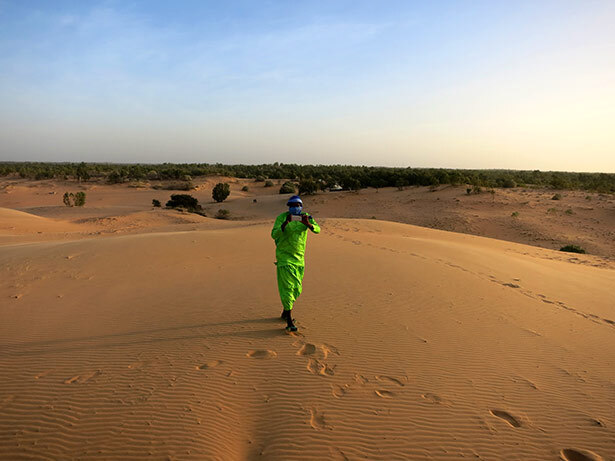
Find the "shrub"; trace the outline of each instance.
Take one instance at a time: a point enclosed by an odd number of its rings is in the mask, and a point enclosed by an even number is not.
[[[570,215],[574,214],[573,210],[570,208],[566,210],[565,213],[569,215]]]
[[[186,194],[172,194],[170,200],[166,203],[166,207],[173,208],[185,208],[190,211],[197,211],[201,210],[201,206],[199,205],[198,200],[190,195]]]
[[[562,197],[561,194],[557,193],[552,196],[551,200],[561,200]]]
[[[247,186],[243,186],[241,190],[245,192],[248,192],[249,191],[249,187]]]
[[[557,213],[558,210],[555,208],[550,208],[546,211],[549,213]]]
[[[161,207],[161,202],[159,200],[155,199],[153,199],[152,202],[153,207]]]
[[[318,184],[312,179],[314,178],[307,178],[302,180],[301,180],[299,184],[299,194],[302,195],[311,195],[315,194],[318,189]]]
[[[65,205],[70,207],[75,206],[80,206],[78,207],[84,206],[86,199],[86,192],[78,192],[74,194],[72,193],[66,192],[63,196],[63,202]]]
[[[217,183],[213,189],[212,194],[213,199],[217,202],[221,202],[225,200],[230,194],[230,187],[228,183]]]
[[[517,184],[515,180],[511,178],[502,178],[499,185],[504,188],[513,188],[517,187]]]
[[[584,254],[587,252],[584,249],[577,245],[574,245],[570,244],[560,248],[560,251],[566,252],[570,252]]]
[[[342,182],[342,188],[354,191],[358,191],[361,187],[361,185],[360,181],[356,178],[352,177],[347,177],[349,178],[345,178]]]
[[[166,185],[157,185],[153,187],[154,189],[159,190],[159,189],[164,190],[174,190],[187,191],[195,189],[195,187],[193,183],[189,181],[185,182],[173,182]]]
[[[76,193],[73,198],[75,206],[79,206],[80,207],[85,205],[86,197],[86,193],[81,191]]]
[[[516,218],[519,216],[519,212],[518,211],[514,211],[516,212],[511,213],[511,217]]]
[[[296,191],[295,184],[289,181],[286,181],[280,188],[279,193],[282,194],[294,194]]]
[[[217,218],[215,219],[229,219],[230,215],[230,214],[229,210],[225,209],[219,209],[215,217]]]
[[[255,182],[263,182],[265,181],[265,177],[261,175],[258,175],[257,177],[256,175]]]
[[[273,181],[269,180],[266,180],[264,186],[265,187],[273,187],[274,184]]]
[[[123,183],[125,179],[124,178],[119,172],[114,170],[109,174],[107,178],[107,182],[110,184],[114,184]]]
[[[157,171],[155,170],[150,170],[147,174],[147,179],[151,180],[155,180],[159,179],[159,175]]]

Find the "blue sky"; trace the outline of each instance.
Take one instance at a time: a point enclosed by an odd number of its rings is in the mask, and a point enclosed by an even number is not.
[[[423,2],[399,1],[181,1],[0,1],[0,160],[261,163],[265,162],[328,163],[432,167],[546,169],[615,172],[615,10],[614,1],[445,1]]]

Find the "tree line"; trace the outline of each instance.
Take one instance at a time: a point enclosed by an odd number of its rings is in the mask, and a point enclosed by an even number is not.
[[[615,173],[586,173],[528,170],[471,170],[453,169],[376,167],[341,165],[306,165],[278,163],[255,165],[232,165],[199,163],[185,164],[164,163],[160,164],[62,163],[26,162],[1,162],[0,167],[0,176],[13,176],[38,180],[47,179],[58,179],[82,181],[103,180],[109,183],[121,183],[131,181],[179,180],[188,181],[196,177],[217,175],[261,180],[274,179],[290,179],[317,189],[332,188],[338,186],[344,189],[353,190],[370,187],[378,188],[391,187],[454,185],[467,185],[490,188],[501,187],[505,188],[534,186],[558,189],[576,189],[606,193],[615,193]]]

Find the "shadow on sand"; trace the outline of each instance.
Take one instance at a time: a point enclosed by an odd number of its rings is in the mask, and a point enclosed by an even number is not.
[[[47,354],[130,346],[144,344],[151,344],[175,341],[230,337],[257,339],[266,339],[280,337],[286,334],[283,327],[283,323],[278,316],[267,318],[243,319],[233,321],[201,324],[176,326],[164,328],[151,329],[84,337],[6,344],[0,344],[0,357],[10,357]],[[181,332],[187,333],[191,330],[233,327],[241,327],[224,331],[206,332],[195,334],[187,334],[169,337],[144,338],[141,336],[154,335],[162,333]],[[280,326],[263,329],[251,329],[250,325],[271,325],[276,323]],[[119,341],[97,343],[114,338]]]

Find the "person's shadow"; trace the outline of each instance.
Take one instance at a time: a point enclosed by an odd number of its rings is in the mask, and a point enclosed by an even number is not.
[[[0,357],[13,357],[100,349],[145,344],[152,344],[184,340],[229,337],[260,339],[268,339],[282,336],[286,334],[278,316],[269,318],[244,319],[225,322],[209,323],[124,332],[104,335],[82,337],[7,344],[0,344]],[[188,334],[192,330],[230,326],[271,325],[276,323],[280,325],[264,329],[252,329],[238,328],[231,331],[218,331]],[[186,334],[175,336],[167,336],[143,338],[142,336],[173,332],[185,332]],[[115,339],[115,341],[105,341],[110,339]]]

